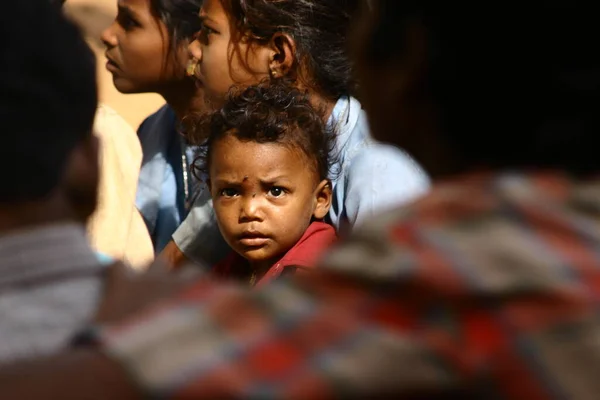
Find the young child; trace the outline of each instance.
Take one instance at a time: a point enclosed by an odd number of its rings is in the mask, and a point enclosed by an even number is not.
[[[332,160],[332,142],[335,136],[328,132],[322,117],[310,104],[306,95],[283,84],[271,84],[262,83],[232,94],[222,109],[207,117],[200,124],[208,139],[204,154],[200,158],[199,168],[207,177],[218,225],[222,234],[234,253],[215,266],[212,272],[217,277],[245,280],[253,286],[260,287],[283,274],[292,273],[298,268],[311,268],[319,256],[336,238],[335,229],[322,221],[331,207],[332,191],[329,171]]]
[[[428,186],[428,177],[406,152],[375,142],[370,135],[368,121],[359,101],[351,96],[356,87],[351,62],[347,53],[347,33],[352,30],[352,14],[359,4],[359,0],[256,0],[252,1],[232,0],[204,0],[199,14],[201,27],[189,49],[193,57],[190,69],[202,90],[203,96],[210,105],[221,106],[231,86],[250,86],[266,79],[273,81],[285,79],[301,90],[306,90],[313,105],[325,110],[324,120],[336,126],[335,146],[340,159],[334,169],[339,172],[332,182],[333,203],[327,218],[342,235],[380,211],[400,203],[411,201],[425,192]],[[204,192],[197,197],[189,214],[173,235],[173,241],[165,249],[168,258],[180,262],[182,253],[188,258],[213,264],[222,260],[229,250],[224,246],[214,219],[209,196]],[[199,145],[204,139],[201,135],[197,137]],[[188,131],[190,137],[195,135]]]

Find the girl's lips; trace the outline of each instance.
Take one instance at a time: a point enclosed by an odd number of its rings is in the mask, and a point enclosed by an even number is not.
[[[119,70],[119,68],[117,64],[110,60],[108,60],[106,64],[106,69],[111,72],[115,72]]]
[[[108,51],[107,53],[106,51],[105,56],[107,60],[106,66],[105,64],[107,70],[111,72],[114,72],[120,69],[117,63],[109,56]]]

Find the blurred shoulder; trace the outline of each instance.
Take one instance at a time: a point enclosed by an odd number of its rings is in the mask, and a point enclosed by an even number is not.
[[[106,135],[123,134],[127,135],[131,133],[135,135],[135,131],[124,118],[123,118],[112,108],[104,104],[100,104],[97,109],[95,120],[94,129],[97,134],[102,137]]]

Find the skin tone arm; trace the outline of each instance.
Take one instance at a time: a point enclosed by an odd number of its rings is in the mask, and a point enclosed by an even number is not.
[[[180,269],[184,265],[189,261],[172,239],[159,255],[159,259],[163,261],[167,265],[169,269],[174,270]]]

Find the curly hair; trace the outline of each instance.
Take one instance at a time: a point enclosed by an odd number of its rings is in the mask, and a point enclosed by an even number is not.
[[[330,98],[335,100],[344,95],[353,94],[356,90],[356,83],[353,76],[352,63],[347,51],[347,38],[352,17],[360,4],[360,0],[221,0],[223,5],[233,19],[236,30],[247,38],[266,44],[278,31],[287,34],[296,41],[296,66],[304,69],[310,75],[306,77],[311,88]]]
[[[226,135],[232,135],[242,141],[249,141],[261,143],[277,143],[302,151],[309,159],[314,161],[313,166],[321,179],[327,179],[332,173],[331,168],[336,158],[334,154],[335,135],[333,129],[324,122],[323,112],[314,108],[309,101],[307,94],[280,82],[274,83],[264,81],[256,85],[243,88],[233,88],[228,95],[225,105],[219,110],[200,118],[194,136],[187,138],[192,143],[200,146],[199,154],[193,164],[194,174],[199,177],[198,172],[208,175],[213,144]]]

